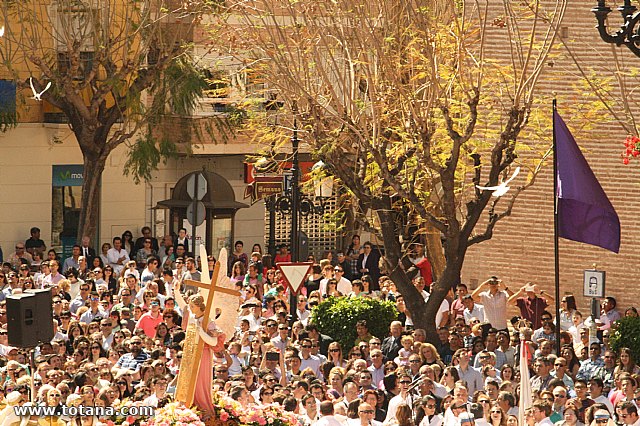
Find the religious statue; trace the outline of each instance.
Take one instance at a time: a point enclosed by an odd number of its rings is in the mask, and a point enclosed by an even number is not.
[[[210,283],[209,278],[208,265],[203,262],[201,277],[202,282],[186,280],[184,284],[199,288],[199,293],[192,295],[186,302],[180,292],[181,282],[177,282],[174,287],[174,296],[177,304],[183,311],[184,315],[187,319],[182,361],[178,377],[175,399],[189,407],[193,404],[207,417],[212,416],[214,408],[211,395],[212,389],[213,361],[213,353],[223,351],[226,337],[233,335],[233,327],[229,333],[228,327],[234,325],[239,293],[234,288],[227,276],[226,265],[227,256],[226,249],[222,249]],[[206,249],[201,246],[201,258],[207,259]]]
[[[213,405],[211,399],[211,389],[213,366],[212,364],[214,351],[219,351],[224,349],[224,335],[217,327],[214,320],[205,321],[205,312],[206,308],[203,296],[200,294],[195,294],[189,297],[188,306],[180,292],[180,283],[176,281],[174,289],[175,299],[177,304],[188,318],[187,325],[187,334],[192,333],[194,325],[199,338],[203,339],[205,344],[201,356],[196,381],[194,397],[194,403],[205,413],[210,414],[213,410]]]

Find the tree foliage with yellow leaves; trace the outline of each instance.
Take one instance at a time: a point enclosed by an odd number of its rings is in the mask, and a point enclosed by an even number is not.
[[[315,157],[322,160],[347,192],[359,223],[380,238],[384,245],[383,266],[404,298],[415,328],[426,328],[431,340],[437,339],[435,320],[439,307],[453,285],[458,283],[467,248],[491,238],[496,223],[510,215],[517,196],[534,181],[549,147],[549,121],[536,107],[544,101],[536,92],[545,61],[554,49],[557,25],[561,20],[567,3],[561,0],[544,3],[554,10],[543,11],[540,2],[521,3],[504,0],[498,16],[486,1],[410,1],[406,2],[337,0],[319,3],[313,0],[282,1],[258,0],[233,5],[226,23],[238,55],[250,59],[251,67],[285,107],[279,114],[296,119],[304,133],[303,139]],[[427,253],[437,279],[426,303],[410,281],[418,273],[408,258],[406,246],[421,234],[426,234]],[[288,141],[289,130],[273,124],[273,111],[253,115],[253,130],[269,147],[266,152],[279,152]],[[500,198],[477,186],[496,186],[513,174],[516,165],[527,171],[511,183],[512,189]],[[408,236],[398,225],[398,218],[412,230]]]

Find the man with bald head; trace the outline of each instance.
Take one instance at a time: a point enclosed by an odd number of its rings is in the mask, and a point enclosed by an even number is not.
[[[358,417],[360,426],[382,426],[382,423],[374,419],[375,415],[375,408],[369,404],[363,401],[358,407]],[[354,420],[353,424],[355,425],[356,423]]]

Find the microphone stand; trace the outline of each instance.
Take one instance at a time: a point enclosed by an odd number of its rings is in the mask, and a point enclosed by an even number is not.
[[[407,390],[409,397],[413,423],[415,424],[417,416],[416,411],[414,407],[414,395],[413,393],[418,386],[422,384],[422,382],[427,378],[423,375],[420,375],[415,381],[413,384],[411,384]]]

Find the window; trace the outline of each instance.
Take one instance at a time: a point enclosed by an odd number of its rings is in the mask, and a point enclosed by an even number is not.
[[[70,0],[60,0],[51,5],[50,15],[53,22],[53,36],[58,51],[68,51],[72,50],[85,51],[94,51],[96,43],[96,31],[100,29],[101,25],[99,25],[100,15],[99,9],[91,6],[88,2],[80,0],[68,1]]]
[[[72,78],[76,80],[84,80],[88,75],[93,67],[95,47],[100,41],[97,36],[102,26],[100,10],[91,4],[94,0],[60,0],[51,6],[50,13],[53,26],[53,36],[58,54],[57,56],[59,72],[64,73],[74,72]],[[77,63],[77,68],[73,65]]]
[[[67,74],[72,71],[76,73],[71,77],[75,80],[82,81],[87,77],[93,68],[94,52],[90,51],[71,52],[59,51],[58,54],[58,69],[61,74]],[[73,70],[72,65],[76,60],[79,64],[77,69]]]

